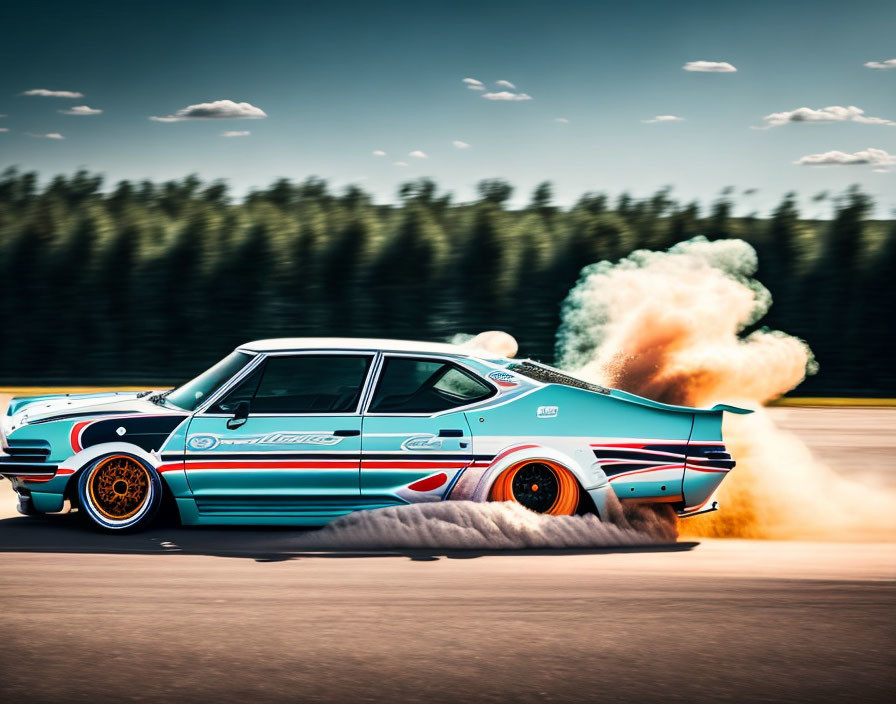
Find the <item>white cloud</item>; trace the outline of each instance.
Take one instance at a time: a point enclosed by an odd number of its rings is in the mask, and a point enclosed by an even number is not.
[[[532,97],[525,93],[515,93],[508,91],[500,91],[502,92],[485,93],[481,96],[487,100],[498,101],[523,101],[532,100]]]
[[[823,166],[827,165],[840,166],[863,165],[872,165],[882,168],[896,165],[896,155],[892,155],[881,149],[869,148],[855,153],[847,153],[837,150],[807,155],[794,162],[798,165],[813,166]]]
[[[682,67],[684,71],[699,72],[707,72],[728,73],[737,71],[736,67],[727,62],[701,61],[692,61],[685,63]]]
[[[207,119],[257,119],[266,118],[267,114],[261,109],[246,102],[238,103],[227,99],[191,105],[177,111],[171,115],[161,117],[151,116],[150,120],[160,122],[176,122],[188,120]]]
[[[427,154],[420,150],[414,150],[409,152],[408,156],[420,159],[424,159],[429,158]]]
[[[485,87],[483,83],[477,79],[471,78],[465,78],[461,81],[467,85],[468,89],[473,90],[480,91],[484,91]]]
[[[7,114],[0,114],[0,118],[4,118],[8,116]]]
[[[47,133],[43,134],[35,133],[24,133],[28,136],[38,138],[42,138],[54,140],[61,140],[65,138],[59,133]]]
[[[818,109],[803,107],[794,110],[769,114],[763,118],[765,129],[784,125],[790,123],[815,122],[854,122],[868,124],[896,126],[896,122],[882,118],[866,116],[863,110],[855,106],[831,106]]]
[[[562,117],[556,117],[558,118],[554,118],[554,122],[562,124],[567,124],[570,122],[569,119]]]
[[[495,84],[500,87],[506,88],[512,90],[516,90],[516,85],[511,82],[503,79],[495,81]]]
[[[461,140],[452,140],[452,144],[455,148],[463,150],[470,148],[470,144]]]
[[[228,130],[221,132],[220,136],[228,138],[233,138],[249,136],[252,132],[248,130]]]
[[[7,128],[3,127],[5,128],[0,128],[0,132],[9,132],[9,128]]]
[[[883,70],[892,69],[896,69],[896,58],[892,58],[884,61],[870,61],[865,63],[864,66],[873,69]]]
[[[407,167],[410,165],[406,162],[402,161],[393,162],[393,165],[399,167]]]
[[[381,150],[374,150],[372,153],[373,156],[380,157],[386,156],[387,154],[385,151]]]
[[[669,122],[684,121],[684,118],[678,116],[672,115],[658,115],[653,118],[641,121],[646,124],[665,122]]]
[[[79,98],[83,98],[84,94],[80,92],[70,91],[56,91],[45,89],[33,89],[22,92],[22,95],[31,96],[53,97],[74,99]]]
[[[70,109],[64,110],[58,110],[59,113],[70,115],[77,115],[84,116],[101,114],[104,110],[91,108],[85,104],[80,106],[76,106]]]

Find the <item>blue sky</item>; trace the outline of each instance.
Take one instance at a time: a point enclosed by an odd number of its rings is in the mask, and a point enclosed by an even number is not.
[[[106,174],[108,180],[177,178],[194,172],[207,179],[225,178],[238,194],[281,177],[323,176],[336,187],[358,182],[381,202],[393,201],[399,182],[429,175],[460,200],[472,199],[477,180],[504,176],[517,187],[515,202],[524,203],[537,182],[552,180],[559,204],[572,203],[583,191],[629,192],[642,197],[669,183],[678,199],[711,202],[725,185],[759,192],[741,198],[741,210],[768,211],[788,189],[800,192],[808,215],[826,214],[828,206],[808,203],[811,195],[859,184],[876,197],[881,217],[896,209],[896,68],[868,68],[865,63],[896,59],[896,3],[892,2],[534,2],[186,2],[7,3],[0,36],[0,165],[38,170],[44,177],[85,167]],[[191,119],[161,123],[149,119],[222,99],[247,104],[267,115],[259,119]],[[684,71],[686,62],[727,62],[736,72]],[[79,98],[22,94],[37,89],[82,93]],[[485,96],[505,91],[529,100],[494,100]],[[62,114],[78,105],[103,111],[97,114]],[[815,166],[795,164],[800,161],[859,162]],[[470,90],[463,78],[481,80],[483,90]],[[225,131],[250,132],[247,136],[223,137]],[[659,115],[683,119],[647,122]]]

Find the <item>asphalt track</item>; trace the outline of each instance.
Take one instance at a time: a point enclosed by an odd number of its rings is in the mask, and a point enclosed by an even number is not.
[[[8,482],[0,482],[0,701],[182,702],[355,701],[892,701],[896,693],[896,543],[828,543],[710,540],[657,548],[494,553],[419,551],[391,553],[299,553],[289,550],[291,531],[183,529],[168,525],[134,536],[104,536],[81,527],[75,515],[32,519],[16,517]],[[802,434],[822,458],[835,462],[862,447],[864,463],[848,470],[894,476],[894,411],[775,408],[776,420]]]

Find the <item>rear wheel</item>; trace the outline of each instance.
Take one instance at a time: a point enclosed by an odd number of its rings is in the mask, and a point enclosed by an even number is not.
[[[490,501],[513,501],[535,512],[553,515],[573,515],[579,505],[580,493],[578,482],[569,470],[557,463],[547,460],[522,462],[508,468],[497,478],[490,492]]]
[[[161,480],[155,469],[128,455],[114,455],[100,459],[81,473],[78,484],[79,501],[81,509],[97,527],[112,531],[131,530],[144,527],[150,523],[158,510],[162,496]]]

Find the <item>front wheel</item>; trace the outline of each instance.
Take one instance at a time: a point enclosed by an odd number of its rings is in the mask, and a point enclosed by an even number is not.
[[[578,482],[569,470],[556,462],[546,461],[525,461],[512,466],[502,472],[492,487],[489,498],[493,501],[513,501],[535,512],[553,515],[573,515],[578,507],[580,498],[580,490]]]
[[[105,530],[114,531],[133,530],[145,527],[152,521],[160,506],[162,495],[161,480],[156,470],[133,457],[128,455],[112,455],[100,459],[81,473],[78,484],[79,501],[81,509],[95,525]]]

